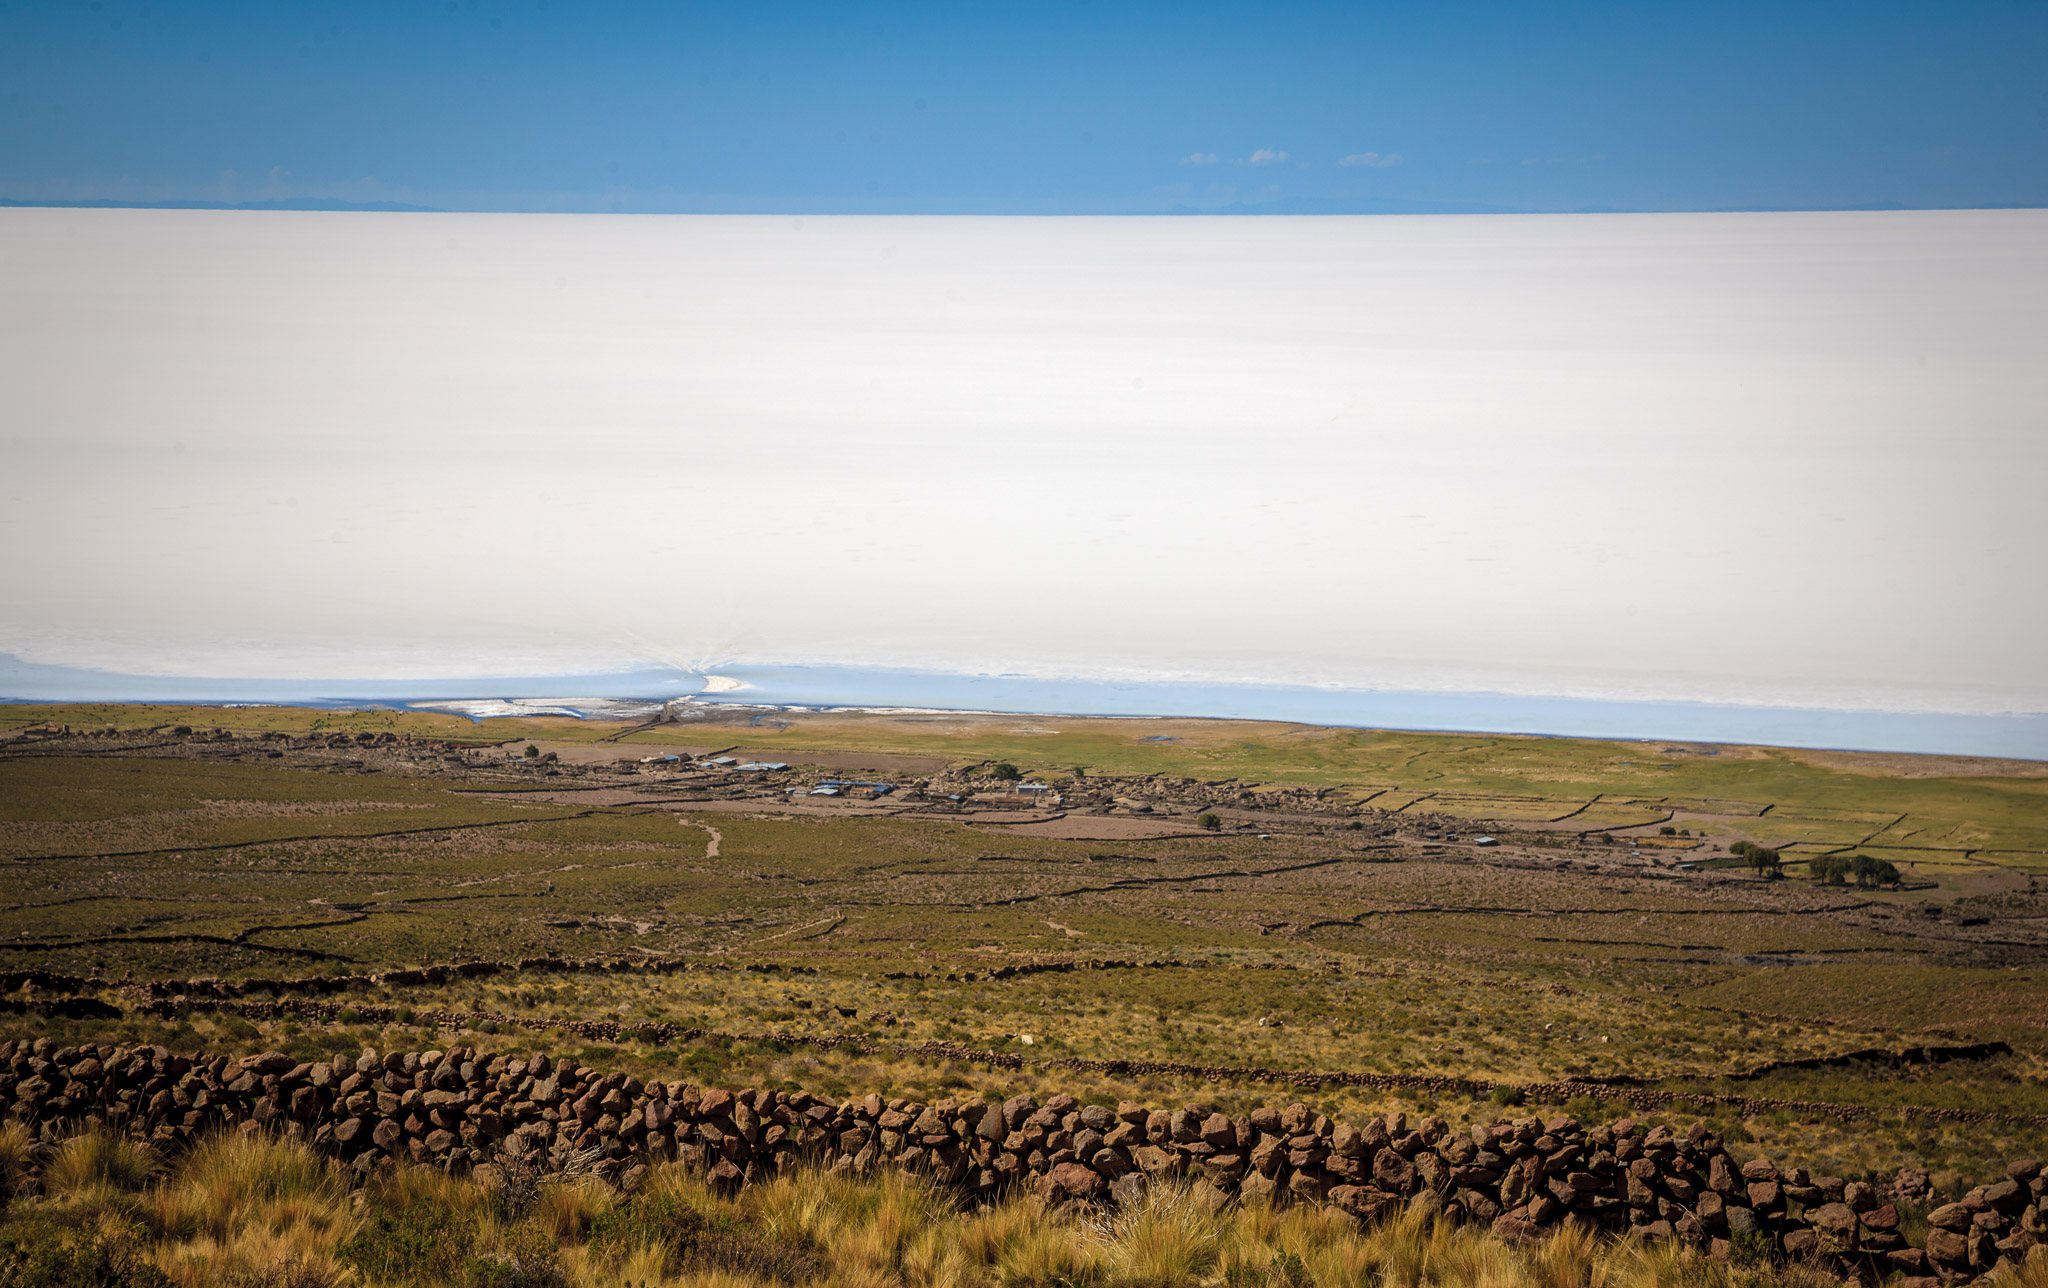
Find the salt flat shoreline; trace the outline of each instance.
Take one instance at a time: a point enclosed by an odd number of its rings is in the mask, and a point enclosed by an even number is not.
[[[744,711],[836,711],[901,714],[1273,721],[1324,727],[1787,747],[1812,750],[1967,756],[2048,762],[2048,714],[1907,712],[1517,695],[1239,685],[1058,680],[814,667],[726,667],[715,677],[654,671],[593,676],[421,680],[296,681],[128,676],[17,664],[0,671],[0,703],[118,702],[205,706],[254,704],[437,711],[478,720],[552,715],[605,720],[655,719],[666,704],[685,704],[708,719],[730,719]]]

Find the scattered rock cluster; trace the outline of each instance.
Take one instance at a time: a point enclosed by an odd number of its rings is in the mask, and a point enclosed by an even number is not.
[[[209,1130],[274,1130],[303,1139],[366,1174],[393,1159],[456,1169],[585,1166],[627,1190],[636,1187],[651,1161],[671,1158],[705,1169],[714,1185],[733,1188],[801,1162],[863,1173],[884,1165],[919,1172],[981,1199],[1025,1185],[1050,1202],[1128,1202],[1154,1182],[1185,1177],[1205,1204],[1324,1202],[1366,1223],[1413,1209],[1488,1226],[1504,1239],[1528,1240],[1572,1217],[1620,1234],[1839,1261],[1932,1284],[1975,1277],[2004,1263],[2048,1256],[2048,1182],[2036,1161],[2011,1164],[2005,1177],[1932,1210],[1924,1248],[1908,1244],[1900,1203],[1925,1198],[1925,1173],[1903,1174],[1889,1192],[1756,1159],[1737,1161],[1702,1123],[1683,1133],[1626,1120],[1588,1129],[1569,1117],[1476,1123],[1457,1131],[1442,1118],[1391,1114],[1356,1125],[1334,1122],[1300,1103],[1234,1117],[1199,1106],[1085,1105],[1069,1096],[922,1103],[876,1096],[834,1102],[805,1092],[717,1089],[602,1072],[563,1058],[492,1056],[467,1048],[362,1055],[308,1063],[274,1051],[237,1058],[148,1047],[62,1047],[47,1039],[0,1042],[0,1104],[51,1139],[90,1122],[134,1131],[168,1152]]]

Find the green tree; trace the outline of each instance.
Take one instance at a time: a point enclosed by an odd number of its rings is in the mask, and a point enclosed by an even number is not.
[[[1824,854],[1815,857],[1809,864],[1809,871],[1813,881],[1828,885],[1845,885],[1853,870],[1853,861],[1844,855]]]
[[[1746,860],[1749,867],[1760,876],[1775,878],[1782,875],[1780,851],[1760,846],[1746,840],[1736,842],[1729,847],[1732,855]]]
[[[1214,830],[1220,829],[1220,817],[1213,812],[1205,812],[1197,816],[1196,823],[1205,829]]]

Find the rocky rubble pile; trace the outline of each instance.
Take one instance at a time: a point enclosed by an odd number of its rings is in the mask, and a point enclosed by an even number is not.
[[[1933,1209],[1924,1248],[1908,1244],[1900,1203],[1925,1197],[1923,1173],[1884,1190],[1758,1159],[1738,1161],[1702,1123],[1682,1133],[1625,1120],[1588,1129],[1570,1118],[1504,1120],[1455,1129],[1442,1118],[1391,1114],[1356,1125],[1334,1122],[1300,1103],[1234,1117],[1198,1106],[1084,1105],[1069,1096],[922,1103],[871,1096],[834,1102],[805,1092],[717,1089],[602,1072],[563,1058],[492,1055],[461,1048],[300,1061],[275,1051],[236,1058],[147,1047],[63,1047],[44,1039],[0,1042],[0,1103],[52,1139],[89,1122],[135,1131],[168,1153],[206,1130],[274,1130],[305,1139],[365,1174],[392,1159],[464,1169],[513,1166],[544,1169],[594,1157],[596,1173],[630,1190],[653,1160],[677,1158],[732,1188],[800,1162],[864,1172],[886,1165],[920,1172],[978,1198],[1027,1185],[1049,1202],[1125,1202],[1157,1180],[1185,1177],[1207,1204],[1323,1202],[1367,1222],[1416,1208],[1525,1241],[1572,1217],[1619,1234],[1837,1260],[1932,1283],[1973,1278],[2008,1260],[2047,1257],[2048,1185],[2037,1162],[2013,1163],[2004,1178]]]

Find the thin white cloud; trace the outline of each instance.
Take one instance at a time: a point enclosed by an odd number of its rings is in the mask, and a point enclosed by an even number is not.
[[[1289,153],[1283,150],[1261,148],[1253,152],[1246,160],[1246,164],[1255,165],[1262,165],[1283,163],[1289,160]]]
[[[1395,153],[1382,154],[1368,151],[1345,156],[1339,162],[1340,166],[1382,168],[1399,164],[1402,159],[1400,155]]]
[[[1195,152],[1182,159],[1182,164],[1195,165],[1211,165],[1217,163],[1219,157],[1214,153]]]

